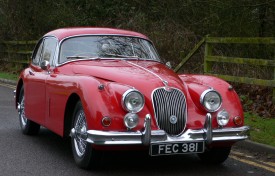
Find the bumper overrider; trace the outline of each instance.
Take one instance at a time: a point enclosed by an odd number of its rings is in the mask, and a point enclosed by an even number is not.
[[[207,113],[206,118],[205,124],[203,129],[195,130],[188,129],[184,133],[179,136],[174,137],[167,135],[166,131],[160,130],[151,130],[151,116],[147,113],[144,123],[144,127],[143,131],[130,132],[105,131],[93,130],[89,130],[84,134],[78,134],[73,127],[70,136],[75,137],[79,137],[83,139],[89,143],[97,145],[143,145],[147,146],[153,143],[165,143],[188,142],[205,142],[206,144],[210,144],[213,142],[225,142],[229,141],[236,142],[242,140],[248,139],[249,126],[245,126],[233,128],[228,128],[212,129],[212,117],[210,113]]]

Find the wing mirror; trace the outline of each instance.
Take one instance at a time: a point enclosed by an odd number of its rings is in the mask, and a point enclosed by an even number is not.
[[[172,69],[172,66],[169,60],[168,63],[167,61],[165,65],[170,69]]]
[[[50,69],[50,65],[49,61],[45,60],[43,61],[42,61],[40,65],[41,69],[48,71]]]

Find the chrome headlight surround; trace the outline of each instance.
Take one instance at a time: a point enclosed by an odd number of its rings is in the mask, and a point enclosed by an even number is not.
[[[200,102],[205,109],[209,112],[215,112],[221,107],[222,101],[221,95],[219,93],[213,89],[207,89],[209,90],[205,90],[201,95],[200,98]]]
[[[136,127],[138,125],[139,121],[139,116],[137,114],[133,113],[127,113],[124,117],[124,124],[128,129],[132,129]]]
[[[143,94],[141,94],[138,90],[134,89],[129,89],[122,95],[122,99],[121,104],[122,102],[122,107],[127,111],[131,113],[136,113],[142,110],[144,106],[145,103]]]

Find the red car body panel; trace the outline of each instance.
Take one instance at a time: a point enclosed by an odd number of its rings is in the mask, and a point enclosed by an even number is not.
[[[32,97],[36,99],[27,99],[26,110],[26,115],[31,119],[62,135],[63,135],[64,115],[66,102],[71,94],[74,93],[79,94],[83,102],[86,113],[92,115],[86,119],[91,119],[91,129],[106,130],[101,124],[101,118],[104,116],[109,116],[115,121],[107,130],[116,130],[125,131],[127,130],[123,124],[122,118],[127,112],[119,105],[121,104],[112,91],[113,86],[122,92],[117,96],[122,96],[122,93],[130,87],[133,87],[141,91],[145,96],[145,108],[139,114],[141,118],[144,118],[146,113],[154,114],[151,96],[152,91],[157,87],[164,86],[160,79],[153,75],[124,61],[116,60],[117,61],[108,60],[106,61],[82,61],[69,63],[54,69],[52,73],[48,75],[43,71],[31,66],[33,70],[37,70],[36,75],[36,80],[29,75],[27,69],[24,73],[29,76],[21,75],[25,78],[26,86],[30,87],[28,94],[36,94],[42,97]],[[223,103],[221,109],[229,109],[232,117],[239,116],[243,116],[242,111],[242,107],[239,100],[234,91],[228,90],[229,84],[217,78],[209,76],[185,75],[178,75],[171,70],[167,68],[162,64],[157,62],[139,61],[135,61],[135,63],[149,69],[163,78],[169,80],[170,86],[182,90],[185,94],[187,100],[188,116],[186,129],[199,129],[203,127],[205,121],[204,117],[206,112],[200,104],[199,99],[202,92],[207,88],[212,87],[219,91],[223,99]],[[106,92],[100,91],[97,87],[101,84],[106,84]],[[157,125],[154,120],[152,125],[153,129],[158,129]],[[142,119],[136,129],[143,128]],[[235,126],[232,119],[227,126]],[[214,128],[218,126],[217,123],[213,123]],[[98,112],[94,112],[93,109],[98,109]],[[47,107],[45,110],[40,107]],[[39,90],[39,94],[34,92]],[[97,101],[93,101],[95,96]],[[45,100],[40,102],[36,100]]]

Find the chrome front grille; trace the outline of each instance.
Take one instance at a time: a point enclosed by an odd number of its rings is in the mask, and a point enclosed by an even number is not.
[[[186,99],[184,95],[180,90],[171,88],[168,92],[165,88],[160,88],[153,91],[152,95],[153,105],[154,107],[155,115],[159,128],[163,130],[167,133],[173,136],[175,136],[181,134],[185,128],[186,122],[186,109]]]

